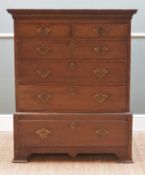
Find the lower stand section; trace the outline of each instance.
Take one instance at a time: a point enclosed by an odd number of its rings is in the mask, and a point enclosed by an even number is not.
[[[23,163],[28,161],[28,157],[32,154],[38,153],[41,154],[67,154],[71,157],[75,157],[79,154],[114,154],[118,158],[118,162],[132,163],[131,149],[132,147],[132,115],[124,113],[114,114],[99,114],[95,113],[89,114],[84,113],[78,114],[71,113],[69,114],[47,114],[49,113],[43,114],[33,114],[28,114],[15,114],[14,119],[14,158],[13,162],[18,163]]]
[[[102,152],[103,156],[106,153],[106,161],[107,159],[107,154],[113,154],[117,157],[117,161],[120,163],[133,163],[132,159],[129,154],[128,156],[126,148],[113,148],[107,149],[107,151],[106,152],[101,148],[93,148],[89,147],[87,148],[55,148],[45,149],[45,151],[44,152],[44,148],[37,148],[39,149],[34,148],[34,152],[27,151],[30,153],[27,153],[26,149],[21,149],[21,152],[24,152],[22,156],[22,154],[18,155],[15,155],[13,162],[14,163],[27,163],[30,155],[35,153],[44,154],[66,154],[70,156],[72,158],[76,158],[78,154],[96,154],[96,155],[99,154],[99,156]],[[112,151],[116,150],[115,151],[115,152]]]

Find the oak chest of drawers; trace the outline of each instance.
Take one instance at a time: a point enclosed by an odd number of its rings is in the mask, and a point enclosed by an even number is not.
[[[136,10],[8,10],[13,16],[14,20],[15,42],[15,58],[16,92],[16,112],[14,116],[14,162],[26,161],[29,155],[33,153],[66,153],[73,157],[81,153],[112,153],[116,155],[120,161],[132,161],[132,155],[131,151],[132,145],[132,117],[129,110],[130,78],[130,41],[131,19]]]

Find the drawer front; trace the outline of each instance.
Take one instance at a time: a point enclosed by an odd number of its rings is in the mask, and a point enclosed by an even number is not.
[[[123,41],[102,41],[86,40],[70,41],[50,41],[28,40],[24,40],[22,41],[17,43],[17,57],[20,58],[25,59],[29,58],[42,59],[59,59],[59,60],[71,58],[78,59],[89,59],[87,60],[94,59],[126,59],[128,55],[127,48],[127,42]]]
[[[70,51],[69,42],[67,41],[49,41],[43,40],[42,42],[38,40],[24,40],[20,41],[19,39],[19,42],[17,44],[17,57],[21,59],[29,58],[38,59],[65,59],[70,57]]]
[[[118,83],[123,84],[127,84],[127,67],[126,63],[80,63],[76,62],[60,63],[49,63],[43,62],[43,63],[21,62],[22,63],[17,63],[17,67],[18,81],[20,84],[35,83],[112,83],[116,84]]]
[[[127,48],[128,50],[127,42],[123,41],[102,41],[86,40],[81,40],[75,43],[74,53],[74,58],[83,59],[126,59],[127,57]]]
[[[103,38],[112,37],[123,38],[128,37],[129,33],[129,29],[128,24],[117,24],[119,23],[114,24],[110,24],[96,23],[92,23],[86,24],[83,23],[79,24],[75,24],[73,29],[74,33],[75,38],[76,37],[85,38],[94,38],[92,37],[99,38]]]
[[[82,117],[83,116],[79,116],[77,120],[62,119],[60,120],[42,120],[40,115],[40,119],[35,119],[35,117],[31,120],[20,120],[18,121],[18,125],[19,145],[22,147],[61,147],[59,146],[66,147],[92,147],[90,146],[99,147],[126,147],[128,143],[128,123],[127,121],[107,120],[99,120],[101,121],[93,120],[85,120],[81,119]]]
[[[41,23],[43,22],[39,23],[40,22],[36,23],[25,23],[21,22],[16,24],[16,36],[19,37],[24,38],[22,37],[30,38],[28,37],[50,38],[60,38],[69,37],[70,33],[70,26],[68,24],[54,23]]]
[[[127,112],[128,110],[128,101],[127,99],[128,95],[128,91],[127,87],[123,86],[65,86],[61,85],[63,86],[18,86],[17,89],[17,111],[35,111],[58,112],[111,112]]]

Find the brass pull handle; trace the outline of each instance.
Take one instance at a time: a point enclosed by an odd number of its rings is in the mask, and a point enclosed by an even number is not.
[[[51,73],[51,71],[49,70],[44,70],[40,71],[42,70],[38,70],[35,72],[39,75],[44,79],[48,77]]]
[[[107,31],[108,30],[101,27],[97,27],[94,29],[92,30],[94,31],[100,36],[104,36],[106,33]]]
[[[95,47],[94,50],[96,53],[101,54],[106,54],[104,53],[108,52],[109,48],[108,50],[108,47],[104,46],[97,46],[99,47]]]
[[[105,129],[97,129],[96,128],[95,133],[98,137],[103,137],[109,135],[110,131],[109,133],[109,130]]]
[[[94,70],[94,74],[95,74],[97,78],[101,79],[106,77],[108,75],[109,71],[110,70],[104,69],[96,69]]]
[[[36,132],[40,137],[42,139],[46,139],[47,138],[50,133],[51,135],[51,131],[45,128],[43,128],[36,131]]]
[[[109,96],[107,94],[99,93],[100,94],[95,94],[94,98],[95,98],[97,103],[103,103],[107,100]]]
[[[70,62],[69,65],[69,67],[73,72],[76,68],[76,63],[74,62]]]
[[[51,95],[47,93],[41,93],[37,95],[37,98],[42,101],[47,102],[51,99]]]
[[[70,125],[71,129],[75,129],[77,125],[76,122],[71,122]]]
[[[42,46],[36,48],[37,52],[40,54],[44,56],[48,55],[48,54],[51,50],[52,49],[45,45],[42,45]]]
[[[41,35],[46,36],[51,32],[51,29],[48,27],[40,27],[36,29],[36,32]]]

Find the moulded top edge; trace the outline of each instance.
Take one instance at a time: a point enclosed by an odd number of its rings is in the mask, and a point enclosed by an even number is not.
[[[31,18],[34,14],[36,16],[40,16],[44,15],[45,16],[50,15],[54,15],[54,16],[58,15],[62,16],[67,14],[68,15],[80,15],[84,16],[88,15],[89,16],[97,15],[104,16],[102,15],[119,16],[131,16],[137,12],[137,9],[8,9],[7,11],[14,16],[31,16]]]

